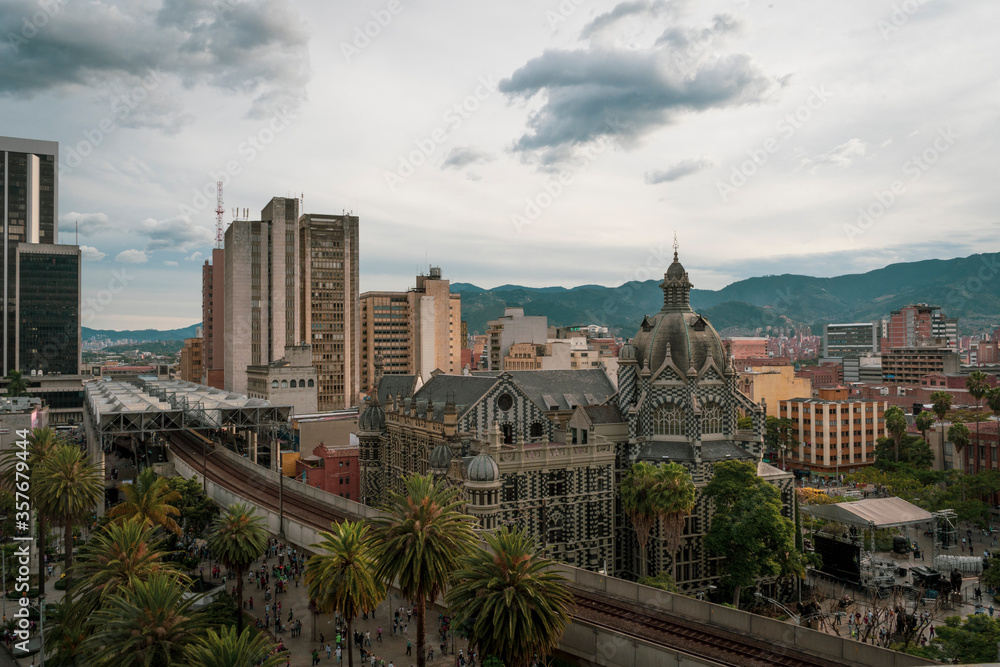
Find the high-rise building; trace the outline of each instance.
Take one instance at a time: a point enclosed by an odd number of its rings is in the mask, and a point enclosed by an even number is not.
[[[247,366],[264,365],[282,357],[286,346],[301,343],[296,321],[295,288],[298,272],[294,262],[296,241],[293,237],[298,210],[298,199],[273,198],[262,211],[260,220],[235,220],[226,231],[224,258],[225,274],[223,290],[224,300],[224,333],[226,341],[223,352],[224,383],[227,390],[245,394],[247,389]]]
[[[358,405],[361,380],[359,343],[361,336],[359,279],[359,217],[350,215],[329,215],[307,214],[299,218],[298,250],[299,254],[298,283],[300,287],[299,308],[300,325],[298,330],[309,336],[305,343],[312,346],[313,363],[318,373],[318,410],[325,411]]]
[[[3,268],[0,277],[5,318],[2,343],[3,373],[18,368],[17,316],[17,248],[21,243],[52,244],[57,243],[58,183],[56,172],[58,161],[58,143],[54,142],[4,137],[0,137],[0,212],[2,216],[4,245],[2,258]],[[79,298],[79,289],[74,292]]]
[[[204,372],[204,356],[203,351],[204,339],[200,337],[191,338],[185,339],[184,346],[180,352],[179,373],[180,379],[190,382],[200,383]]]
[[[827,357],[856,358],[877,353],[878,345],[877,327],[872,323],[834,323],[824,325],[822,356]]]
[[[81,256],[78,246],[28,243],[21,243],[17,245],[15,266],[16,282],[15,298],[16,343],[14,368],[28,374],[33,371],[49,374],[77,375],[81,371]]]
[[[524,308],[507,307],[503,316],[495,320],[488,322],[487,334],[489,338],[488,358],[489,370],[502,370],[502,362],[509,354],[510,346],[515,343],[532,343],[545,344],[548,340],[548,331],[547,316],[524,316]]]
[[[203,335],[203,377],[197,381],[205,385],[225,389],[224,365],[226,336],[225,338],[225,249],[214,248],[211,261],[206,260],[203,269],[202,317]]]
[[[957,347],[957,318],[948,318],[943,315],[940,307],[923,304],[915,304],[893,311],[885,327],[882,350],[892,350],[904,348],[911,348],[924,345],[933,345]]]
[[[422,382],[428,382],[434,369],[453,374],[461,372],[461,296],[450,292],[450,281],[442,278],[440,267],[430,267],[429,275],[416,276],[416,287],[406,292],[367,292],[361,295],[361,341],[362,389],[368,391],[375,387],[375,357],[382,357],[382,374],[420,375]]]

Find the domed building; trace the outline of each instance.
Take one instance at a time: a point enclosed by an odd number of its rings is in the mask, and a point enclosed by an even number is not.
[[[617,480],[637,461],[659,464],[674,462],[684,465],[690,472],[697,487],[695,510],[687,521],[678,560],[678,585],[683,591],[698,590],[709,585],[716,575],[716,563],[706,552],[702,541],[711,524],[710,508],[700,490],[711,479],[713,463],[728,460],[742,460],[757,464],[758,472],[779,483],[790,508],[794,489],[791,476],[761,462],[766,410],[737,390],[737,374],[717,332],[705,318],[692,310],[689,299],[692,286],[687,272],[679,261],[675,245],[674,257],[660,286],[663,291],[663,306],[657,314],[644,317],[632,341],[621,348],[619,355],[617,407],[629,436],[618,440]],[[621,513],[617,522],[615,575],[637,579],[641,561],[634,529],[628,517]],[[671,568],[674,559],[664,545],[658,525],[652,532],[647,548],[647,572],[651,575]],[[737,430],[737,419],[742,413],[753,418],[753,430]]]

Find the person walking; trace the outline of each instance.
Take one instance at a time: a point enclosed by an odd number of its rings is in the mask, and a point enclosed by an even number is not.
[[[411,640],[407,640],[406,651],[406,656],[411,656],[412,646],[412,642]]]

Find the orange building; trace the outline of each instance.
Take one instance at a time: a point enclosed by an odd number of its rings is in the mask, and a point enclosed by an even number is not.
[[[796,398],[781,401],[779,405],[779,418],[789,418],[793,424],[792,433],[799,444],[785,453],[785,465],[792,469],[808,470],[819,475],[848,474],[873,463],[875,446],[879,438],[887,437],[884,416],[888,401],[855,399],[839,400]],[[841,389],[820,395],[842,395]]]

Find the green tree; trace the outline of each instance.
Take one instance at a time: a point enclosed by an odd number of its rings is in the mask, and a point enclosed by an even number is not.
[[[673,593],[681,593],[673,576],[665,570],[652,577],[645,577],[638,580],[639,585],[649,586]]]
[[[28,395],[28,384],[21,371],[11,369],[5,377],[8,381],[6,396],[16,397]]]
[[[780,418],[772,416],[767,416],[765,422],[766,426],[765,431],[765,441],[769,450],[780,451],[783,462],[785,454],[789,448],[793,447],[797,444],[797,440],[794,435],[794,425],[789,418]]]
[[[634,464],[624,476],[619,489],[623,509],[631,521],[635,530],[640,552],[640,578],[648,575],[647,546],[650,533],[659,515],[659,492],[656,468],[654,465],[641,461]]]
[[[242,633],[243,627],[242,605],[243,599],[243,584],[246,572],[256,559],[262,556],[266,549],[267,537],[262,518],[256,515],[254,508],[246,504],[237,503],[229,506],[214,522],[208,540],[208,546],[214,557],[227,568],[237,573],[236,579],[237,634]]]
[[[966,379],[966,387],[972,397],[976,399],[977,413],[977,417],[979,416],[983,399],[991,388],[988,375],[981,371],[972,371]],[[980,458],[979,418],[976,418],[976,450],[973,458],[974,464],[974,472],[978,472],[979,468]]]
[[[26,449],[15,446],[0,453],[0,475],[8,488],[17,488],[17,484],[23,481],[26,474],[32,487],[37,483],[37,472],[44,461],[57,447],[65,442],[61,435],[50,427],[39,427],[32,430],[28,435]],[[43,555],[46,551],[47,534],[49,530],[47,518],[41,510],[36,506],[38,545],[38,553]],[[45,580],[45,558],[38,558],[38,572],[39,592],[43,590],[42,584]]]
[[[675,579],[677,574],[676,557],[681,541],[686,518],[695,507],[695,485],[689,471],[679,463],[672,462],[656,469],[657,488],[655,508],[658,516],[662,522],[664,543],[671,556]]]
[[[155,532],[155,528],[145,524],[137,516],[118,523],[108,523],[82,547],[73,569],[73,575],[78,581],[75,588],[82,600],[87,602],[94,608],[101,606],[110,596],[121,593],[138,581],[146,581],[153,575],[159,573],[179,574],[173,561],[164,560],[165,553],[161,549],[162,542]]]
[[[375,574],[375,564],[371,555],[371,546],[365,540],[367,528],[362,522],[344,522],[339,524],[332,524],[330,532],[320,532],[321,542],[311,545],[316,553],[308,561],[305,574],[310,599],[315,600],[318,610],[331,616],[338,611],[346,620],[348,637],[353,636],[353,619],[365,611],[375,609],[386,594],[382,581]],[[353,651],[348,649],[348,665],[353,667]]]
[[[134,483],[122,484],[119,488],[124,497],[124,501],[109,510],[107,514],[110,518],[120,522],[131,517],[137,517],[149,526],[161,526],[177,535],[181,535],[181,529],[173,517],[180,516],[180,511],[174,504],[182,499],[181,494],[170,487],[168,480],[157,475],[152,468],[147,467],[139,473]]]
[[[960,455],[971,440],[971,435],[968,427],[964,424],[960,418],[956,418],[948,430],[948,439],[954,446],[957,460],[961,461]],[[966,468],[964,464],[957,468],[965,473]]]
[[[939,650],[939,657],[952,661],[956,660],[960,664],[994,663],[997,655],[997,645],[1000,640],[1000,620],[979,614],[962,619],[959,615],[946,618],[944,624],[936,627],[936,637],[932,644]]]
[[[542,659],[555,648],[569,621],[568,608],[573,604],[567,580],[555,570],[553,562],[540,555],[535,541],[520,530],[507,527],[485,536],[488,549],[477,548],[463,560],[462,567],[455,575],[456,583],[447,594],[448,603],[458,623],[468,623],[471,628],[470,644],[478,647],[482,655],[498,657],[506,667],[528,667],[536,655]]]
[[[715,464],[713,478],[705,488],[705,494],[715,501],[715,512],[705,544],[709,552],[724,557],[722,583],[733,590],[733,605],[738,607],[742,588],[755,584],[761,576],[781,576],[787,569],[790,555],[795,552],[794,523],[782,514],[781,496],[779,490],[758,477],[752,464],[741,461],[725,461]]]
[[[219,513],[218,507],[203,491],[202,486],[195,478],[187,479],[177,476],[167,478],[167,485],[171,491],[180,495],[179,500],[170,501],[179,511],[176,522],[183,527],[187,535],[197,538],[203,536],[205,532]]]
[[[37,481],[34,486],[36,506],[40,512],[64,527],[64,570],[69,580],[73,556],[73,530],[74,524],[90,516],[104,496],[103,482],[100,468],[88,460],[86,455],[77,445],[61,444],[42,462],[36,473]],[[71,584],[67,580],[67,591]]]
[[[899,406],[891,406],[885,410],[884,416],[885,426],[895,445],[895,462],[899,463],[899,451],[901,439],[906,432],[907,424],[904,412]]]
[[[938,421],[943,422],[947,413],[951,409],[952,403],[952,395],[945,391],[937,391],[932,393],[929,398],[932,404],[932,409]],[[943,449],[945,433],[942,425],[941,434],[941,439],[940,443]]]
[[[237,667],[241,666],[278,667],[286,662],[288,655],[286,651],[274,652],[276,645],[271,642],[266,635],[247,627],[239,635],[233,627],[224,627],[218,633],[210,627],[205,634],[198,637],[184,649],[184,655],[187,660],[186,664],[201,667]]]
[[[82,645],[83,664],[95,667],[169,667],[185,663],[184,653],[207,629],[204,619],[193,609],[200,596],[188,596],[189,582],[186,577],[164,573],[156,573],[145,581],[138,581],[109,598],[105,606],[93,614],[93,633]]]
[[[927,432],[934,424],[935,417],[932,413],[922,410],[915,416],[915,425],[920,431],[925,442],[928,442],[927,437]]]
[[[752,430],[753,426],[753,421],[751,417],[747,416],[739,416],[737,420],[737,428],[741,430]]]
[[[919,469],[928,469],[933,465],[934,456],[928,444],[918,436],[910,435],[905,435],[900,439],[899,454],[899,461],[895,462],[896,450],[895,441],[888,438],[878,438],[875,449],[875,467],[881,470],[901,470],[910,468]]]
[[[386,515],[373,519],[370,539],[378,577],[389,585],[396,579],[402,596],[415,602],[417,645],[417,662],[420,667],[425,667],[425,611],[428,600],[432,603],[445,588],[452,573],[457,570],[461,558],[470,551],[476,540],[473,530],[475,519],[463,512],[464,503],[458,490],[428,476],[408,476],[404,481],[404,492],[391,494],[385,507]]]

